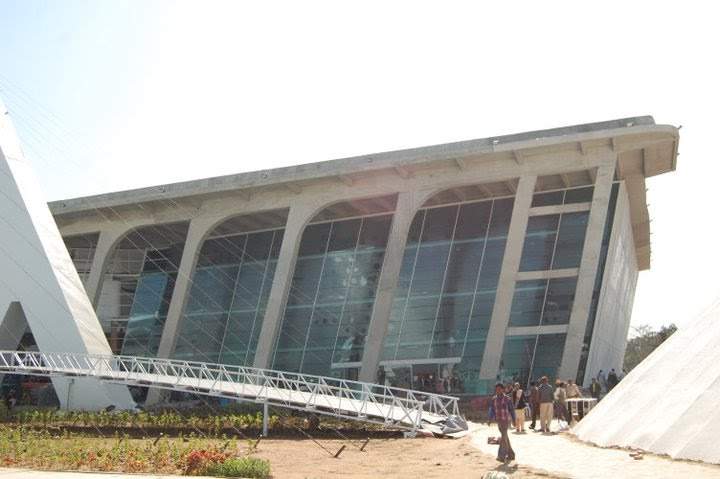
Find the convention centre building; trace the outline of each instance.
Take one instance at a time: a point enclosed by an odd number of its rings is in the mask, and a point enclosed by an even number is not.
[[[243,365],[338,377],[467,396],[484,394],[497,379],[523,381],[545,375],[587,383],[598,371],[621,368],[638,273],[650,267],[650,223],[646,201],[646,178],[675,170],[679,135],[675,126],[656,125],[652,117],[644,116],[306,164],[52,202],[50,208],[111,345],[116,354],[163,357]]]

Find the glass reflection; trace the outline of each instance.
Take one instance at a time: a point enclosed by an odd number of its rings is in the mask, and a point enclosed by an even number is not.
[[[368,329],[391,221],[390,214],[307,225],[303,234],[285,312],[276,345],[272,368],[314,374],[356,378]]]
[[[241,365],[252,365],[278,256],[284,230],[271,230],[211,238],[206,240],[201,249],[187,302],[179,329],[178,339],[174,354],[174,358]]]

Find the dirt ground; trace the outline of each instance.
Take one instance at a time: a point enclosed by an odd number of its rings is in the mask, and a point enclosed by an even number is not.
[[[262,440],[258,446],[256,455],[270,461],[273,478],[308,479],[337,477],[346,478],[446,478],[482,478],[485,473],[492,470],[503,471],[511,478],[557,478],[562,477],[531,469],[525,466],[507,467],[499,463],[491,456],[484,454],[470,444],[470,437],[460,439],[417,438],[413,439],[379,439],[370,441],[363,452],[359,451],[362,441],[353,440],[350,446],[347,441],[319,439],[320,444],[334,454],[343,444],[348,445],[337,460],[310,440]]]

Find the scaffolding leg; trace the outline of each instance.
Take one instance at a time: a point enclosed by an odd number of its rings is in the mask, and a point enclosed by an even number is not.
[[[269,422],[268,405],[267,400],[263,405],[263,437],[268,437]]]

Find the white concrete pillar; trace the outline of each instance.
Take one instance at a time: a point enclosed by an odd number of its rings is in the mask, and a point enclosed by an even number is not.
[[[593,197],[589,216],[576,288],[563,355],[558,373],[559,378],[575,380],[577,374],[592,297],[601,250],[604,229],[615,170],[615,157],[606,164],[598,167],[594,188]]]
[[[271,366],[273,351],[284,313],[285,307],[291,284],[297,258],[300,242],[306,225],[319,210],[319,204],[309,201],[293,204],[290,208],[271,288],[254,359],[254,366],[260,368],[267,368]]]
[[[128,227],[119,227],[114,225],[106,229],[100,231],[92,263],[88,277],[85,283],[85,288],[87,295],[97,312],[97,309],[102,288],[104,277],[116,245],[121,238],[129,231]]]
[[[212,217],[206,218],[200,217],[191,219],[189,226],[178,271],[177,277],[168,309],[168,312],[157,353],[157,358],[169,358],[176,346],[180,322],[192,283],[192,277],[202,245],[209,231],[217,223],[217,218]]]
[[[429,194],[416,191],[407,191],[399,194],[390,232],[388,238],[382,268],[375,299],[371,321],[365,343],[359,380],[366,382],[375,382],[384,340],[390,319],[394,296],[400,272],[410,226],[417,211]]]
[[[217,218],[213,217],[204,218],[200,217],[191,219],[188,230],[179,267],[178,272],[160,342],[156,356],[160,358],[169,358],[176,346],[181,321],[192,283],[192,277],[202,245],[211,228],[217,223]],[[148,391],[148,395],[145,404],[150,405],[159,402],[163,397],[163,392],[159,389],[153,388]]]
[[[480,379],[494,380],[498,372],[515,288],[516,278],[519,268],[526,232],[530,209],[537,179],[537,176],[523,176],[519,180],[513,208],[504,255],[499,278],[491,320],[480,370]]]

